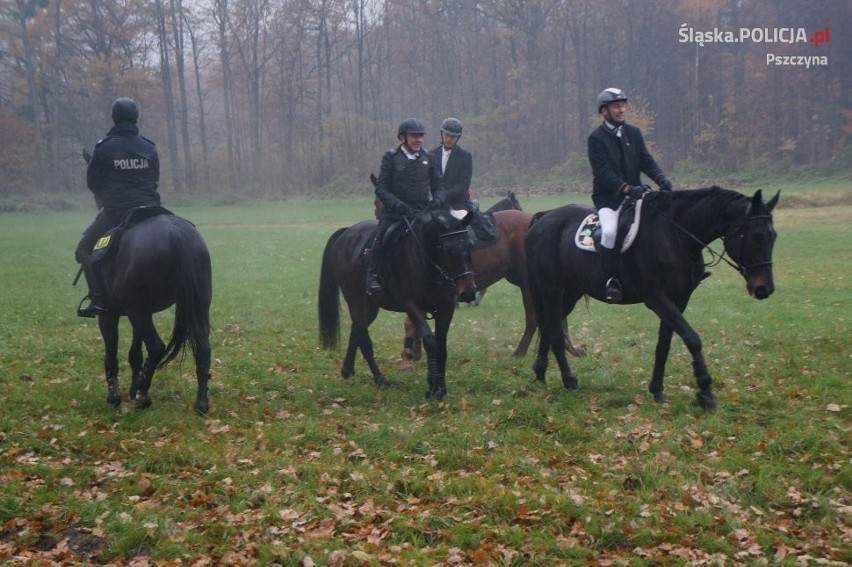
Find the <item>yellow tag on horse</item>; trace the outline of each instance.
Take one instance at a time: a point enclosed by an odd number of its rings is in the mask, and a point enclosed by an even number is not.
[[[111,239],[111,235],[106,235],[108,236],[101,237],[96,243],[93,248],[93,252],[99,250],[106,248],[109,244]]]

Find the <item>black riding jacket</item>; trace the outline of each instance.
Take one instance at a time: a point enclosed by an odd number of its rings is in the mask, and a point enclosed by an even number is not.
[[[592,200],[596,208],[608,208],[617,209],[624,197],[625,190],[630,186],[641,185],[641,172],[659,184],[664,178],[664,173],[648,151],[640,130],[636,127],[626,124],[621,126],[621,137],[617,136],[602,124],[588,136],[588,156],[594,175]]]
[[[137,206],[155,206],[160,204],[160,197],[158,192],[159,172],[159,158],[155,143],[140,135],[136,124],[124,122],[115,125],[108,133],[106,137],[97,143],[87,170],[87,185],[107,213],[125,211]]]
[[[403,218],[408,209],[424,209],[432,199],[444,199],[444,190],[441,184],[439,167],[427,150],[421,150],[416,159],[409,159],[402,150],[401,146],[387,151],[383,156],[375,190],[376,195],[383,203],[382,217]]]

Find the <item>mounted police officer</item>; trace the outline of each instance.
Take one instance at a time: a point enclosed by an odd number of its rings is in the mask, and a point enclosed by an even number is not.
[[[94,317],[107,311],[102,281],[98,272],[90,261],[94,245],[102,235],[119,224],[131,209],[141,206],[160,206],[160,197],[158,192],[159,174],[159,157],[154,142],[140,135],[137,124],[139,113],[137,105],[132,99],[123,97],[115,100],[111,108],[111,115],[114,125],[103,139],[98,142],[90,159],[87,172],[87,185],[94,195],[100,210],[94,221],[84,232],[75,253],[76,260],[81,263],[89,288],[90,305],[78,308],[77,315],[83,317]]]
[[[597,209],[602,231],[600,252],[605,272],[608,278],[605,291],[607,303],[619,303],[622,299],[622,286],[617,278],[619,251],[615,249],[619,215],[626,197],[639,199],[645,191],[640,178],[642,172],[656,182],[661,191],[671,191],[672,185],[648,151],[639,128],[626,124],[625,119],[628,99],[622,90],[617,88],[609,88],[602,91],[597,97],[598,110],[604,120],[588,137],[588,156],[594,175],[592,200]]]
[[[445,201],[445,193],[440,180],[440,164],[436,163],[430,153],[423,148],[423,141],[426,131],[422,123],[415,118],[408,118],[399,124],[397,136],[400,143],[397,147],[386,151],[382,158],[379,175],[375,187],[375,194],[382,204],[377,233],[371,246],[367,276],[367,293],[371,295],[380,294],[383,290],[383,283],[379,273],[379,264],[381,260],[383,237],[389,226],[424,209],[432,202],[442,205]]]

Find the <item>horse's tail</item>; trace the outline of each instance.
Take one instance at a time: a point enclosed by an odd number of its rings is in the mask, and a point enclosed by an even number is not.
[[[163,357],[157,368],[164,366],[182,353],[187,343],[195,355],[199,346],[209,344],[210,325],[209,320],[209,311],[212,294],[211,267],[209,254],[202,240],[200,246],[195,246],[192,242],[180,237],[186,235],[184,230],[172,235],[171,247],[176,255],[176,289],[174,327]]]
[[[331,250],[334,244],[340,236],[348,228],[341,228],[334,232],[329,239],[323,253],[320,280],[318,300],[318,315],[320,327],[320,344],[323,349],[334,349],[338,347],[340,339],[340,324],[339,285],[335,278],[333,271]]]

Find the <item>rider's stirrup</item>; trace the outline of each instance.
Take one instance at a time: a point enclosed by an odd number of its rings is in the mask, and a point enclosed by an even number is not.
[[[378,295],[382,293],[383,289],[383,284],[381,276],[373,274],[368,279],[366,287],[366,293],[369,295]]]
[[[93,302],[88,295],[81,300],[77,310],[77,316],[87,318],[94,318],[107,312],[107,309]],[[89,305],[85,307],[81,306],[86,299],[90,301]]]
[[[620,303],[622,300],[622,291],[621,286],[619,281],[613,277],[608,279],[606,283],[606,301],[609,303]]]

